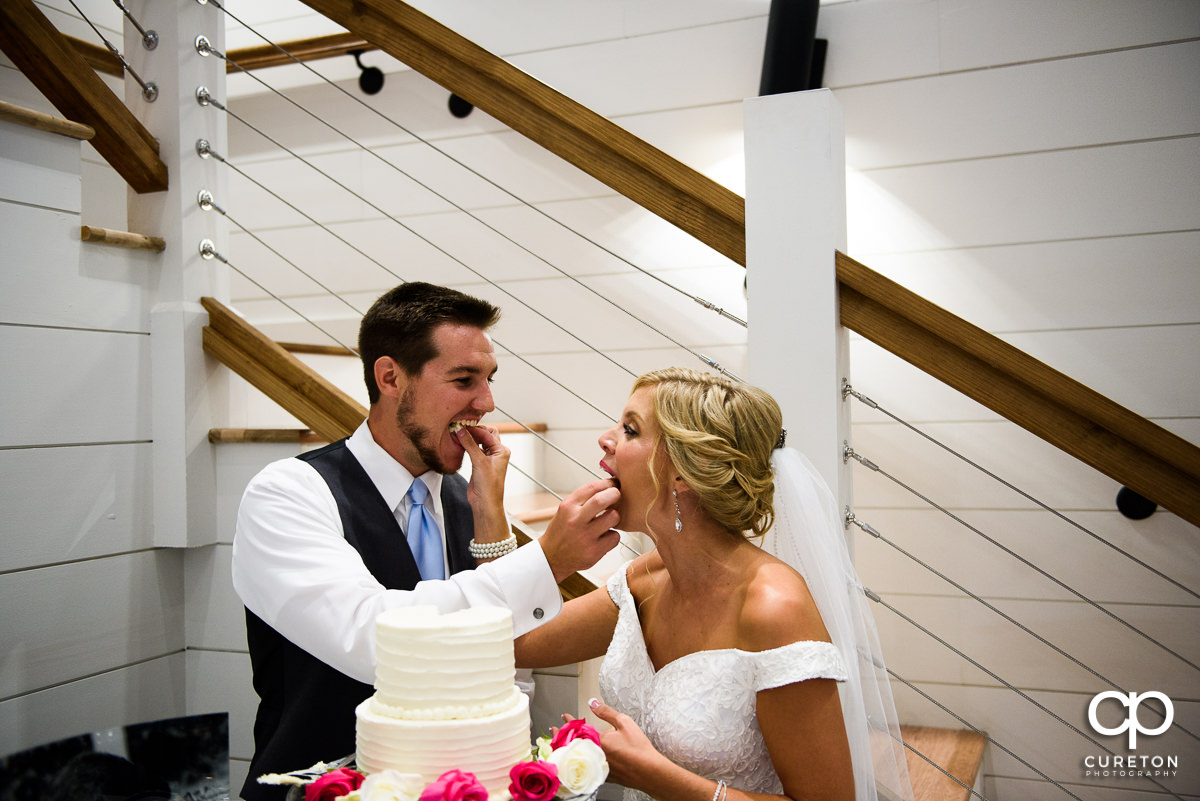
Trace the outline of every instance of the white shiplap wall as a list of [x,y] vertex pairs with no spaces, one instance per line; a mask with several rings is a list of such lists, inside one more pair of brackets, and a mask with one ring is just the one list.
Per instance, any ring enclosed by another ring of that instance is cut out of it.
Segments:
[[[204,561],[217,547],[192,550],[156,547],[154,442],[169,432],[155,431],[152,414],[156,377],[171,370],[153,366],[152,307],[161,296],[163,255],[80,242],[80,224],[127,230],[126,185],[90,145],[5,122],[0,137],[0,234],[5,244],[0,275],[0,335],[6,355],[0,401],[6,423],[0,441],[0,509],[4,509],[4,554],[0,559],[0,633],[4,668],[0,676],[0,754],[8,754],[68,736],[203,711],[230,711],[228,699],[212,705],[194,687],[221,675],[204,671],[203,649],[188,649],[188,635],[205,645],[206,626],[192,626],[193,611],[221,584],[204,578]],[[114,43],[122,44],[121,12],[107,0],[38,4],[60,31],[99,44],[77,7]],[[0,98],[21,106],[60,115],[6,58],[0,57]],[[121,80],[102,78],[120,96],[124,91]]]
[[[1200,65],[1200,8],[1193,4],[935,3],[890,6],[894,23],[924,43],[898,71],[883,64],[856,64],[837,93],[847,118],[851,255],[1193,442],[1200,441],[1197,399],[1200,395],[1200,271],[1196,270],[1200,216],[1200,94],[1190,77]],[[1155,787],[1143,781],[1084,776],[1083,758],[1101,750],[1022,699],[997,689],[1001,679],[1015,685],[1089,735],[1087,703],[1108,686],[881,542],[860,535],[857,553],[865,584],[995,674],[981,672],[889,611],[876,612],[893,669],[1084,798],[1139,798]],[[1130,691],[1161,690],[1174,698],[1177,722],[1197,732],[1200,679],[1195,670],[879,475],[857,468],[857,514],[893,541]],[[855,449],[1088,598],[1196,662],[1200,617],[1196,598],[1115,555],[1110,548],[973,471],[893,421],[856,404]],[[853,383],[889,409],[1188,587],[1200,587],[1200,531],[1165,512],[1137,523],[1114,512],[1116,485],[861,340],[852,352]],[[1027,767],[993,748],[985,767],[987,796],[1022,799],[1061,796]],[[940,725],[959,725],[909,688],[896,690],[903,720]],[[833,42],[842,23],[882,10],[883,4],[860,3],[829,10],[825,17]],[[1149,753],[1194,754],[1194,741],[1175,730],[1157,741]],[[1185,770],[1164,785],[1180,793],[1200,790],[1200,775]]]
[[[178,715],[184,712],[183,563],[181,553],[152,548],[151,431],[145,410],[149,401],[150,377],[147,290],[155,277],[156,261],[151,253],[116,253],[80,243],[81,183],[82,163],[80,142],[5,122],[0,137],[0,236],[6,244],[0,281],[0,345],[6,355],[0,405],[6,422],[0,440],[0,506],[4,511],[4,552],[0,559],[0,636],[5,666],[0,678],[0,754],[92,730]],[[12,69],[3,69],[6,87],[14,85]]]

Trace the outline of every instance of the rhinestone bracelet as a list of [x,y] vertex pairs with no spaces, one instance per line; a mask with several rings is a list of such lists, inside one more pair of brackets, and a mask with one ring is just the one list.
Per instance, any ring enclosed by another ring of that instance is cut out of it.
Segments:
[[508,538],[497,542],[478,544],[473,538],[469,543],[469,553],[476,559],[490,559],[506,555],[517,548],[517,542],[515,534],[510,534]]

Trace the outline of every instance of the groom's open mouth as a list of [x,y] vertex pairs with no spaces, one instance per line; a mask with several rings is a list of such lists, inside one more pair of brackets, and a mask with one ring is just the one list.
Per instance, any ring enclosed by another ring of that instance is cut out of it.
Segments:
[[451,434],[456,433],[463,428],[470,427],[474,427],[479,425],[479,419],[471,420],[467,420],[454,420],[449,425],[449,430]]

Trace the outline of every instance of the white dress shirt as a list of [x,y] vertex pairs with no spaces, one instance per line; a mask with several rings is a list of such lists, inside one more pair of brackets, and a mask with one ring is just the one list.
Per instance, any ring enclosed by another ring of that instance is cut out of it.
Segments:
[[[561,596],[541,547],[534,542],[474,570],[460,572],[444,580],[422,581],[412,590],[387,590],[370,574],[356,550],[345,540],[337,504],[326,482],[308,462],[289,457],[268,465],[250,481],[239,508],[232,558],[233,587],[246,607],[286,638],[324,662],[359,681],[373,684],[375,665],[375,618],[384,610],[401,606],[435,605],[444,613],[472,606],[502,606],[512,610],[516,637],[555,617],[562,607]],[[408,502],[405,497],[413,477],[375,442],[365,421],[346,443],[404,527]],[[425,475],[433,501],[432,510],[444,534],[440,474],[432,481]]]

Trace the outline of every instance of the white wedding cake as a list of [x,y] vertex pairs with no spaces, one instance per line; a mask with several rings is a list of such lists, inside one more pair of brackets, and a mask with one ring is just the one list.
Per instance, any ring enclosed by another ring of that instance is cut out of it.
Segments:
[[530,718],[527,698],[516,685],[511,611],[499,608],[472,608],[441,615],[435,607],[409,607],[386,611],[377,617],[375,694],[357,707],[357,768],[367,774],[386,769],[417,774],[428,784],[450,769],[472,772],[494,797],[508,788],[510,768],[530,755]]

